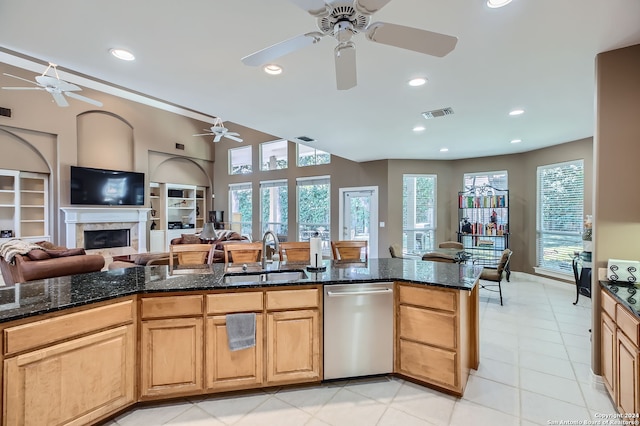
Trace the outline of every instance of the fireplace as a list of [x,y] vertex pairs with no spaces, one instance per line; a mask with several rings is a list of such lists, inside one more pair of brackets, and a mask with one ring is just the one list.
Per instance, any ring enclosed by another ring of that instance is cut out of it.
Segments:
[[[147,222],[150,208],[126,208],[64,207],[66,231],[65,238],[67,247],[82,247],[94,254],[100,254],[106,257],[110,256],[137,253],[143,253],[147,251]],[[95,238],[89,233],[94,231],[99,233],[95,237],[99,245],[88,248],[90,243],[85,242],[85,238]],[[99,234],[102,231],[114,231],[123,235],[117,237],[109,237]],[[126,245],[120,240],[125,238],[126,233]]]
[[130,229],[102,229],[100,230],[84,230],[84,248],[88,250],[91,249],[100,249],[120,247],[126,247],[130,245]]

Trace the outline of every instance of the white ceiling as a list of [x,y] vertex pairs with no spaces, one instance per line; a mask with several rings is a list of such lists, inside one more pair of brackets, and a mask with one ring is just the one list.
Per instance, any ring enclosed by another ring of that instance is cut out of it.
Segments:
[[[353,38],[357,48],[358,86],[348,91],[336,90],[333,50],[337,42],[330,37],[275,61],[285,69],[281,76],[268,76],[259,68],[244,66],[239,59],[253,52],[299,34],[316,31],[315,19],[288,0],[152,0],[66,1],[0,0],[0,47],[38,60],[56,62],[60,68],[104,81],[207,114],[222,117],[233,131],[234,123],[290,140],[302,134],[314,138],[316,148],[356,161],[383,159],[456,159],[526,151],[592,136],[594,125],[594,66],[596,53],[640,43],[640,0],[516,0],[502,9],[489,9],[483,0],[394,0],[374,15],[371,22],[382,21],[458,36],[456,50],[441,59],[372,42],[360,33]],[[127,48],[137,56],[134,62],[117,61],[107,53],[111,47]],[[455,115],[426,121],[421,112],[451,106]],[[420,88],[407,87],[406,81],[417,76],[426,76],[430,83]],[[513,107],[527,110],[519,117],[507,116]],[[1,85],[17,85],[10,79],[0,75]],[[411,128],[425,124],[425,131],[416,135]],[[518,145],[509,142],[515,138],[524,140]],[[446,154],[439,151],[443,147],[450,148]]]

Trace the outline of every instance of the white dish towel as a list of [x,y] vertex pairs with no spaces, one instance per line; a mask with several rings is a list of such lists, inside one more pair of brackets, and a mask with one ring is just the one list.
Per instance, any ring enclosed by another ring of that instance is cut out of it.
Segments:
[[256,343],[256,313],[241,313],[239,314],[230,314],[226,315],[226,328],[228,339],[229,347],[231,351],[235,351],[244,349],[254,347]]

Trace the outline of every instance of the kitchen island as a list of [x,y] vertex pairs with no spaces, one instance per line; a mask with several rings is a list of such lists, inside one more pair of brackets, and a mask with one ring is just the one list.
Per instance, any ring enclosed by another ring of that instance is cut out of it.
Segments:
[[[398,259],[372,259],[363,263],[325,261],[326,272],[308,272],[303,264],[270,264],[271,269],[306,272],[302,277],[261,281],[260,274],[229,280],[230,272],[242,277],[244,271],[230,270],[220,263],[197,269],[169,271],[167,266],[129,268],[18,284],[0,289],[0,324],[3,334],[3,424],[90,424],[104,419],[141,401],[322,381],[323,337],[323,312],[322,287],[326,284],[389,282],[394,284],[394,374],[449,393],[462,395],[470,369],[476,369],[479,361],[478,280],[482,267]],[[235,313],[256,313],[256,346],[248,349],[230,352],[227,344],[226,315]],[[246,273],[257,267],[249,264]]]

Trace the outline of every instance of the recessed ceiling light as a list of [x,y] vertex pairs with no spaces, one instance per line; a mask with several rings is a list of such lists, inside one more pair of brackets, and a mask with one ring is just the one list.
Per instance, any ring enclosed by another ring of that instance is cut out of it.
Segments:
[[420,132],[425,130],[425,127],[423,126],[415,126],[413,129],[414,132]]
[[110,48],[110,53],[115,57],[119,59],[127,61],[131,61],[135,60],[135,56],[130,52],[126,50],[122,49],[120,49],[112,48],[111,50]]
[[520,139],[514,139],[510,141],[510,143],[515,144],[522,142],[522,140]]
[[510,117],[511,116],[515,116],[520,115],[524,113],[524,110],[520,109],[516,109],[509,112]]
[[266,73],[272,75],[278,75],[282,73],[282,67],[279,66],[274,64],[268,64],[263,68]]
[[440,152],[447,152],[450,150],[447,148],[442,148],[441,147]]
[[427,80],[428,79],[424,78],[420,77],[421,78],[415,78],[409,81],[408,84],[413,87],[417,87],[426,84]]
[[497,8],[502,7],[510,3],[513,0],[487,0],[487,6],[491,8]]

